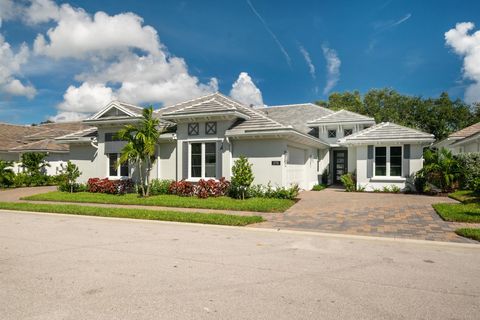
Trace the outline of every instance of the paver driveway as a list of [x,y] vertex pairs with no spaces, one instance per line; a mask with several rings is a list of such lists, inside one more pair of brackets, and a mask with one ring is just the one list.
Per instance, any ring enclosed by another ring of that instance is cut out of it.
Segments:
[[283,214],[277,214],[268,218],[267,222],[255,225],[259,227],[271,227],[278,228],[364,235],[394,237],[442,241],[469,242],[475,242],[458,236],[452,231],[463,225],[456,223],[444,222],[436,213],[431,205],[440,202],[457,202],[445,197],[435,197],[416,195],[373,193],[349,193],[337,188],[329,188],[319,192],[307,191],[300,194],[301,200]]

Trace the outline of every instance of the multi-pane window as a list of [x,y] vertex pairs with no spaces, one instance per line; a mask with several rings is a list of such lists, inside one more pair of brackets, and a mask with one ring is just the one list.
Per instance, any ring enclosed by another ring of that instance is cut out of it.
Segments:
[[375,150],[375,175],[378,176],[386,176],[387,174],[387,148],[385,147],[376,147]]
[[111,177],[128,177],[129,175],[129,167],[127,162],[120,164],[119,162],[120,154],[114,153],[110,153],[112,154],[108,154],[109,165],[109,169],[108,169],[110,178]]
[[213,135],[217,133],[217,122],[206,122],[205,125],[205,133],[208,135]]
[[344,135],[345,137],[351,135],[353,132],[353,130],[351,129],[344,129]]
[[198,135],[199,133],[199,123],[189,123],[188,126],[188,135]]
[[192,143],[191,146],[191,177],[200,178],[202,175],[202,144],[200,143]]
[[217,157],[216,142],[207,142],[203,143],[190,143],[190,178],[216,178],[217,161]]
[[328,138],[335,138],[337,133],[337,131],[335,130],[328,130]]
[[213,178],[216,177],[216,143],[205,143],[205,177]]
[[390,147],[390,176],[401,176],[402,174],[402,147],[398,146],[394,146],[396,147]]
[[391,147],[375,147],[375,176],[402,176],[402,146],[393,146]]

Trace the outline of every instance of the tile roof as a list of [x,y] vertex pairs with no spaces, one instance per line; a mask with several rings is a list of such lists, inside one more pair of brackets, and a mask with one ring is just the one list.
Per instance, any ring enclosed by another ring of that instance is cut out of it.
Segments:
[[307,125],[307,122],[312,119],[323,117],[333,113],[335,111],[310,103],[306,103],[302,104],[297,104],[273,106],[258,109],[274,120],[285,125],[291,125],[296,129],[304,133],[310,133],[313,129]]
[[[39,149],[34,149],[32,150],[45,151],[64,151],[65,146],[62,146],[56,149],[52,144],[53,138],[89,127],[81,122],[67,122],[63,123],[51,123],[34,126],[26,125],[17,125],[0,123],[0,151],[8,151],[22,147],[35,143],[33,147],[37,148],[40,146],[44,146],[48,149],[43,150]],[[41,143],[36,143],[44,140],[48,140]]]
[[339,111],[329,114],[308,122],[313,124],[313,123],[317,124],[324,123],[332,123],[353,122],[368,122],[375,123],[374,117],[373,118],[356,113],[350,111],[344,110],[339,110]]
[[449,138],[464,138],[480,132],[480,122],[477,123],[460,130],[453,133],[449,135]]
[[209,95],[170,106],[160,108],[157,112],[160,116],[190,114],[210,112],[205,110],[214,110],[218,112],[223,111],[234,111],[246,115],[248,119],[237,121],[229,130],[256,130],[282,128],[286,128],[286,126],[268,117],[261,111],[244,105],[234,100],[219,93],[214,93]]
[[383,122],[343,138],[339,139],[339,143],[358,143],[376,141],[374,142],[391,141],[410,141],[412,140],[422,142],[434,142],[434,136],[421,131],[388,122]]
[[10,149],[9,152],[69,152],[69,146],[64,144],[59,144],[52,139],[45,139],[25,144]]

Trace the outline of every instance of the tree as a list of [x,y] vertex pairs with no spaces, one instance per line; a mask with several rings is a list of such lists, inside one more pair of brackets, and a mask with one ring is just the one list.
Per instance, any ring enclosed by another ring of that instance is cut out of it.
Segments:
[[75,188],[76,180],[81,174],[77,166],[70,161],[67,161],[67,165],[64,167],[62,163],[62,171],[61,173],[64,177],[65,181],[67,184],[69,188],[71,193],[73,193]]
[[149,196],[150,186],[150,173],[154,164],[156,159],[155,154],[156,146],[161,133],[158,128],[160,123],[159,119],[153,117],[153,107],[151,106],[143,110],[141,122],[137,125],[127,125],[117,133],[117,136],[128,143],[123,147],[119,161],[121,163],[129,162],[135,166],[138,171],[142,196],[147,197]]
[[50,167],[50,164],[45,161],[46,155],[45,153],[29,152],[21,154],[21,167],[25,170],[28,175],[33,176],[45,175],[45,171],[46,167]]
[[231,184],[233,190],[238,191],[238,195],[242,200],[245,199],[246,194],[254,179],[254,176],[252,170],[252,165],[245,156],[240,156],[240,158],[235,161],[232,167],[232,175]]
[[376,122],[394,122],[406,126],[411,127],[434,134],[437,139],[444,139],[451,133],[474,123],[480,121],[480,112],[477,105],[469,106],[460,99],[452,100],[447,93],[443,93],[437,98],[430,98],[426,99],[418,96],[414,96],[402,95],[393,89],[387,88],[382,89],[371,89],[362,97],[358,91],[339,93],[333,93],[329,96],[328,101],[317,101],[316,104],[335,110],[344,109],[366,115],[374,118]]
[[13,166],[13,162],[11,161],[0,160],[0,186],[8,187],[9,186],[13,185],[14,183],[15,174],[12,168]]

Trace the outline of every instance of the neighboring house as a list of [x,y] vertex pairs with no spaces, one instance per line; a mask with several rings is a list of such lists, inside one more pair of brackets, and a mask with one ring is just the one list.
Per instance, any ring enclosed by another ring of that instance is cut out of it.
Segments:
[[451,134],[445,139],[438,142],[434,144],[435,147],[440,148],[444,147],[452,151],[453,154],[465,153],[476,152],[480,152],[480,122],[477,123],[465,128]]
[[47,154],[46,161],[51,165],[45,169],[48,175],[54,175],[58,173],[62,164],[69,160],[69,149],[68,145],[58,144],[54,139],[58,137],[89,127],[81,122],[66,122],[64,123],[51,123],[34,126],[6,124],[0,122],[0,159],[15,162],[14,167],[14,172],[19,172],[23,169],[20,166],[21,154],[29,152],[41,152]]
[[[359,184],[369,190],[393,184],[405,189],[407,178],[422,167],[423,161],[422,155],[423,147],[434,141],[432,135],[391,123],[375,124],[374,119],[345,110],[335,111],[309,103],[254,109],[217,93],[158,109],[153,114],[160,119],[162,133],[159,140],[157,152],[158,159],[151,173],[152,178],[197,181],[203,178],[231,178],[231,168],[235,160],[245,155],[252,164],[256,184],[269,184],[283,186],[297,184],[305,190],[320,182],[321,174],[326,170],[330,173],[330,183],[338,182],[341,174],[356,171]],[[62,144],[68,144],[70,148],[69,158],[83,171],[80,180],[84,182],[91,177],[123,178],[128,177],[136,178],[135,169],[126,164],[120,166],[117,161],[125,142],[116,140],[115,133],[126,124],[137,123],[141,117],[142,108],[114,100],[100,111],[83,122],[92,127],[55,139]]]

